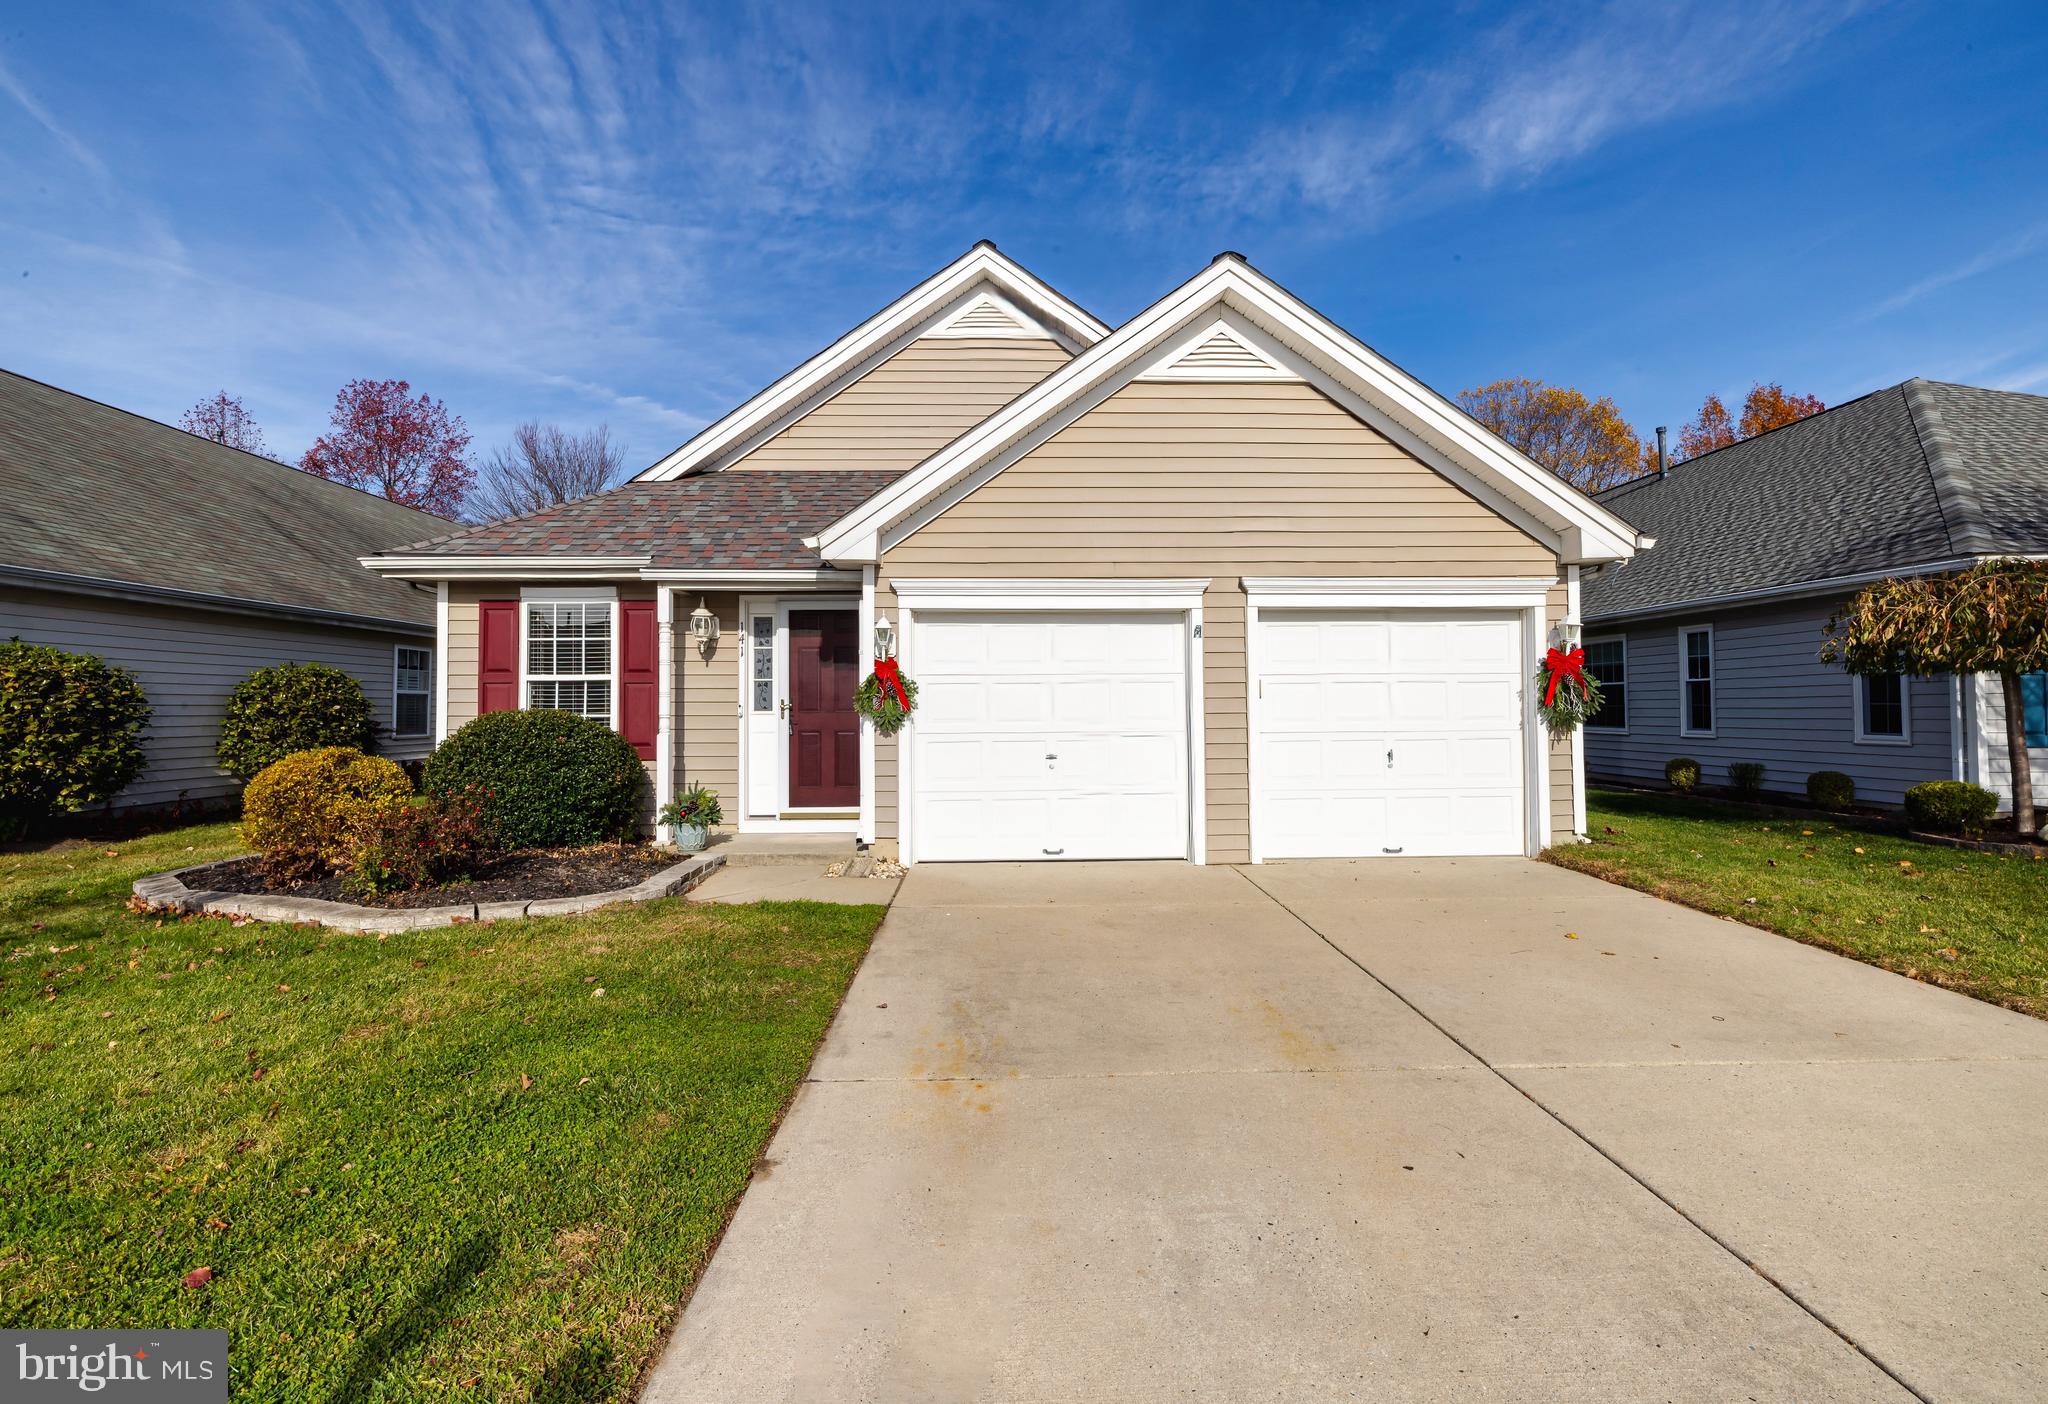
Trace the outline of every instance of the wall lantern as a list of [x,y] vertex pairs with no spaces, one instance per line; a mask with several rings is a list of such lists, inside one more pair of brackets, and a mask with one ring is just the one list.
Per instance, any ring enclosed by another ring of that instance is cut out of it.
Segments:
[[877,660],[894,658],[896,649],[896,632],[888,617],[877,617],[874,629],[874,655]]
[[718,636],[718,620],[700,597],[699,606],[689,615],[690,631],[702,651],[708,653]]

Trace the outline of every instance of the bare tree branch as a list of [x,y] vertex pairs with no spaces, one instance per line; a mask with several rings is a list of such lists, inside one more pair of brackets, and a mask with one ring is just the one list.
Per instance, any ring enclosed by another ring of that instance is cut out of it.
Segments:
[[526,514],[600,493],[615,485],[621,475],[625,451],[610,441],[608,426],[601,425],[586,434],[568,434],[556,425],[527,422],[518,427],[510,444],[496,451],[484,464],[469,498],[469,508],[478,521],[492,521]]

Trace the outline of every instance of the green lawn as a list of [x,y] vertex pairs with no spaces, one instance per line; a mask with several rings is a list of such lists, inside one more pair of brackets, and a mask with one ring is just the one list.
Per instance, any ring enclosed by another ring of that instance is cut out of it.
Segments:
[[1822,818],[1670,796],[1594,790],[1588,798],[1590,844],[1559,846],[1545,855],[1552,862],[1785,935],[2039,1017],[2048,1018],[2048,861],[1941,847]]
[[[226,1327],[238,1400],[622,1399],[704,1263],[884,912],[800,903],[715,908],[668,901],[576,918],[466,926],[380,938],[273,925],[136,917],[121,907],[134,877],[236,851],[232,826],[211,824],[118,842],[0,852],[0,1325]],[[180,1280],[204,1266],[212,1283],[189,1289]]]

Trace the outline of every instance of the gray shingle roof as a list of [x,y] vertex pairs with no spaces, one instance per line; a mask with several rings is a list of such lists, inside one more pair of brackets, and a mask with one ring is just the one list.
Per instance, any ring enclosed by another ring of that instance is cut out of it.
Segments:
[[0,370],[0,565],[285,607],[430,626],[435,618],[433,594],[364,571],[357,558],[447,526],[441,519],[20,376]]
[[2048,397],[1914,379],[1673,467],[1666,478],[1647,477],[1600,494],[1600,502],[1658,541],[1655,547],[1585,579],[1583,609],[1587,620],[1872,572],[1904,571],[1969,556],[2048,552]]
[[896,471],[832,470],[732,470],[663,481],[633,481],[596,496],[521,517],[456,532],[384,554],[411,556],[520,556],[651,557],[654,567],[669,569],[811,569],[822,564],[817,552],[800,543],[901,477]]

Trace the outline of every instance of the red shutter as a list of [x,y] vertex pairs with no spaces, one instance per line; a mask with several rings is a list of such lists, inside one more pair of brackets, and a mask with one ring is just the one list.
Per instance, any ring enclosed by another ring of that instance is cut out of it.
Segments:
[[656,604],[654,600],[627,600],[621,602],[620,682],[619,730],[643,760],[655,760],[658,725],[659,655]]
[[516,600],[504,601],[484,601],[479,604],[479,640],[478,715],[519,707],[519,606]]

